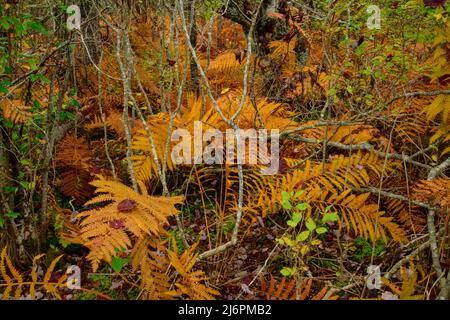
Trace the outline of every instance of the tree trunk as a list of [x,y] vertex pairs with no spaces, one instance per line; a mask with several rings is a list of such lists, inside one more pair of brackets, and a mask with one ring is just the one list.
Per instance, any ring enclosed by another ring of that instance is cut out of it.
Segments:
[[[258,20],[254,30],[253,38],[256,43],[255,51],[259,59],[269,60],[267,57],[271,52],[269,45],[271,41],[287,39],[297,34],[299,40],[295,49],[298,62],[303,65],[305,58],[305,53],[307,53],[307,46],[302,36],[294,29],[289,26],[288,19],[290,14],[288,5],[286,0],[263,0],[258,16]],[[241,25],[246,35],[250,30],[252,14],[259,2],[252,0],[235,0],[228,3],[227,10],[223,16]],[[280,76],[280,65],[276,64],[271,61],[266,61],[265,72],[266,83],[271,83]],[[285,19],[271,15],[269,13],[277,13],[283,15]]]

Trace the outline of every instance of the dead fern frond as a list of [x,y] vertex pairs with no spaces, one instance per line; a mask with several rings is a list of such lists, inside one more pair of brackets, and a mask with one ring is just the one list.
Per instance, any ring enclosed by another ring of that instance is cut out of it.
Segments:
[[137,240],[131,252],[132,262],[132,271],[140,270],[141,274],[140,280],[141,298],[149,300],[170,299],[174,299],[173,295],[169,295],[171,284],[171,279],[167,272],[169,264],[169,261],[166,255],[166,249],[165,242],[158,241],[151,237],[147,237]]
[[62,255],[57,257],[51,262],[44,275],[41,281],[38,280],[38,276],[36,271],[37,267],[37,261],[46,254],[40,254],[33,259],[33,265],[31,273],[31,281],[25,281],[18,271],[13,265],[7,254],[7,249],[6,247],[1,251],[0,262],[0,270],[1,276],[5,283],[0,284],[0,288],[5,287],[2,293],[2,300],[9,300],[11,297],[11,291],[15,288],[13,300],[18,300],[23,299],[22,291],[23,287],[28,286],[30,290],[29,293],[32,300],[36,299],[36,286],[42,286],[46,291],[48,293],[58,299],[62,299],[58,292],[58,291],[66,287],[67,274],[65,274],[60,277],[56,283],[51,277],[58,261],[61,259]]
[[93,188],[89,184],[93,177],[90,173],[94,171],[94,167],[92,162],[93,156],[88,144],[83,137],[78,138],[72,135],[66,135],[58,147],[58,151],[56,157],[56,167],[62,171],[58,183],[64,195],[74,197],[77,204],[83,204],[92,194]]
[[0,109],[4,118],[15,124],[27,122],[32,115],[31,111],[30,113],[31,108],[27,106],[24,106],[22,100],[15,100],[3,99],[0,103]]
[[389,215],[393,217],[403,225],[409,228],[414,232],[419,232],[423,231],[426,225],[426,220],[423,215],[419,206],[411,205],[406,202],[396,199],[388,198],[383,201],[386,206],[386,211]]
[[423,110],[426,114],[427,121],[431,121],[435,119],[440,115],[443,123],[448,123],[448,118],[450,111],[450,95],[439,95],[434,99],[432,103],[425,107]]
[[92,167],[91,163],[92,159],[92,153],[86,141],[83,137],[77,137],[73,135],[67,134],[60,143],[58,147],[58,151],[56,157],[56,163],[57,167],[73,167],[81,169],[86,171],[90,171]]
[[431,181],[421,180],[413,189],[413,198],[417,200],[422,201],[428,202],[434,205],[438,205],[444,209],[450,207],[450,179],[441,178],[437,178]]
[[389,280],[382,278],[383,283],[391,289],[394,293],[398,295],[398,300],[421,300],[425,297],[422,295],[413,295],[417,289],[417,284],[418,274],[412,261],[410,264],[410,268],[401,267],[400,272],[402,280],[402,284],[400,288],[394,284]]
[[212,300],[214,297],[219,295],[219,292],[212,288],[205,285],[203,282],[208,279],[203,271],[199,270],[192,270],[197,260],[198,254],[193,252],[197,245],[193,245],[189,249],[185,250],[181,256],[179,256],[175,249],[174,251],[168,250],[167,252],[170,263],[176,270],[180,276],[175,285],[178,289],[171,294],[175,294],[185,296],[189,299],[198,300]]
[[[322,300],[328,290],[326,286],[314,295],[312,295],[312,290],[313,278],[305,278],[301,284],[298,284],[296,279],[293,278],[288,282],[284,276],[279,283],[271,274],[269,283],[261,276],[261,288],[258,295],[263,299],[268,300]],[[337,297],[332,297],[329,299],[334,299]]]
[[95,192],[99,195],[88,201],[86,205],[108,202],[108,204],[81,213],[77,218],[81,220],[81,237],[84,241],[86,246],[91,250],[87,258],[91,261],[93,269],[96,270],[101,260],[111,263],[112,257],[116,255],[116,250],[125,249],[132,247],[132,237],[139,239],[147,235],[159,236],[165,234],[163,226],[168,224],[167,218],[178,213],[175,205],[182,202],[182,197],[161,197],[149,196],[144,192],[140,194],[119,182],[104,180],[100,175],[97,180],[90,183],[97,188]]

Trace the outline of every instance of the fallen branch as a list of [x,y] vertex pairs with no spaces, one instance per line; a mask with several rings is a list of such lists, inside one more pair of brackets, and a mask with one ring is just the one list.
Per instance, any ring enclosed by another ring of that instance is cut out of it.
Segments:
[[[297,141],[308,143],[317,144],[321,144],[325,143],[327,146],[334,147],[338,148],[342,150],[353,151],[359,150],[374,151],[374,147],[374,146],[369,143],[356,144],[352,145],[348,145],[341,143],[333,141],[326,141],[319,139],[305,138],[300,136],[289,134],[291,135],[285,135],[284,138],[288,138]],[[432,167],[426,164],[413,160],[412,160],[410,156],[393,153],[388,153],[379,151],[375,151],[380,157],[385,157],[389,159],[397,159],[414,165],[420,167],[428,169],[432,169]]]
[[[449,287],[440,263],[439,251],[437,241],[437,237],[435,225],[435,210],[431,209],[428,213],[427,218],[427,225],[430,237],[430,248],[432,259],[432,263],[433,267],[437,274],[439,281],[440,288],[439,299],[442,300],[447,300],[449,293]],[[427,179],[429,181],[431,181],[442,172],[450,165],[450,157],[439,165],[430,170]]]
[[376,193],[383,196],[403,201],[405,201],[423,208],[431,210],[435,210],[439,208],[437,207],[433,207],[428,204],[423,202],[410,199],[407,197],[389,192],[380,190],[376,188],[372,187],[367,187],[365,188],[360,188],[354,189],[355,191],[364,192],[369,192]]
[[450,94],[450,90],[435,90],[437,91],[421,92],[413,92],[407,93],[400,95],[397,96],[388,101],[389,102],[385,105],[388,106],[395,101],[404,98],[420,96],[432,96],[437,95]]
[[422,251],[426,249],[430,246],[430,240],[429,240],[419,246],[409,254],[397,262],[384,276],[384,278],[388,279],[398,271],[403,264],[409,261]]

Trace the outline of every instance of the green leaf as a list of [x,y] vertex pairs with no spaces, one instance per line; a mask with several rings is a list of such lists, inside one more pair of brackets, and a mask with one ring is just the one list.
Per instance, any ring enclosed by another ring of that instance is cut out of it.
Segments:
[[347,91],[351,94],[353,94],[353,89],[349,84],[346,89],[347,89]]
[[283,203],[284,201],[288,201],[290,200],[290,196],[288,192],[284,191],[281,192],[282,199]]
[[301,203],[297,204],[296,208],[297,210],[301,210],[303,211],[307,209],[308,208],[308,204],[306,203]]
[[294,196],[296,198],[297,198],[304,193],[304,190],[300,190],[296,192]]
[[1,26],[4,30],[8,30],[10,26],[10,25],[6,19],[4,18],[0,20],[0,24]]
[[126,259],[122,259],[115,256],[113,256],[111,266],[114,271],[118,273],[120,272],[127,261]]
[[22,188],[27,189],[31,189],[30,187],[30,183],[26,181],[21,181],[19,182]]
[[13,219],[17,218],[19,215],[19,213],[12,211],[11,211],[7,213],[6,216]]
[[9,92],[10,91],[6,88],[12,83],[8,81],[3,81],[1,82],[0,83],[0,93],[8,94]]
[[291,268],[285,267],[280,271],[283,276],[288,277],[294,275],[296,272],[297,271],[296,268]]
[[76,119],[76,118],[75,114],[74,114],[70,112],[65,112],[66,117],[70,120],[72,120],[72,121]]
[[298,242],[302,242],[306,240],[309,236],[310,235],[310,231],[306,230],[302,232],[297,235],[296,239]]
[[27,166],[31,164],[31,161],[28,159],[24,159],[20,160],[20,163],[23,165]]
[[317,234],[320,234],[318,235],[326,233],[328,231],[327,228],[323,227],[320,227],[315,230]]
[[294,228],[296,227],[298,223],[293,221],[294,220],[288,220],[287,223],[290,227]]
[[284,237],[282,238],[286,245],[290,246],[291,247],[295,245],[294,241],[291,239],[287,237]]
[[27,27],[32,29],[33,30],[44,35],[48,35],[49,34],[47,28],[46,30],[45,26],[38,22],[36,22],[32,21],[27,24]]
[[294,212],[293,215],[292,220],[298,223],[302,220],[303,216],[301,212]]
[[3,121],[4,125],[8,128],[13,128],[14,124],[13,122],[7,119],[3,119]]
[[16,35],[20,37],[21,36],[24,34],[26,27],[25,25],[21,24],[17,24],[15,27],[15,31]]
[[11,186],[7,186],[3,187],[4,191],[7,192],[15,192],[19,189],[17,187]]
[[306,226],[309,231],[314,231],[312,230],[316,229],[316,225],[312,218],[308,218],[306,222]]
[[287,221],[287,224],[293,228],[295,228],[301,220],[302,218],[302,214],[299,212],[295,212],[293,215],[292,220]]
[[293,208],[292,205],[289,200],[284,200],[286,201],[282,201],[282,204],[283,208],[289,210]]
[[334,213],[324,214],[324,215],[322,219],[323,224],[324,223],[329,222],[333,222],[338,221],[338,217],[336,212],[332,212]]

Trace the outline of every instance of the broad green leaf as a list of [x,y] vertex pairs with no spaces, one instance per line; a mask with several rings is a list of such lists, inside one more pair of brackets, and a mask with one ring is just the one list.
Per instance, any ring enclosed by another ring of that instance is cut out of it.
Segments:
[[11,211],[7,213],[6,216],[13,219],[17,218],[19,215],[19,213],[12,211]]
[[288,277],[294,275],[296,272],[296,268],[291,268],[285,267],[280,271],[283,276]]
[[111,266],[115,272],[119,273],[122,269],[124,265],[127,261],[126,259],[122,259],[115,256],[113,256]]
[[15,192],[19,189],[17,187],[11,186],[7,186],[3,187],[3,190],[6,192]]
[[313,231],[316,227],[316,225],[312,218],[308,218],[306,221],[306,226],[309,231]]
[[297,235],[296,239],[298,242],[302,242],[306,240],[309,236],[310,235],[310,231],[306,230],[302,232]]
[[321,234],[323,234],[327,232],[328,231],[327,228],[323,227],[318,227],[320,228],[315,229],[316,233],[320,235]]
[[298,205],[297,203],[296,209],[299,210],[303,210],[301,211],[307,210],[308,206],[308,204],[306,203],[299,203]]
[[27,26],[28,27],[35,31],[44,35],[48,35],[49,34],[48,31],[44,25],[38,22],[37,22],[31,21],[33,22],[29,22]]
[[1,27],[5,30],[8,30],[10,26],[10,25],[6,19],[1,19],[0,22]]
[[293,216],[291,220],[287,221],[287,224],[293,228],[295,228],[301,220],[302,218],[302,214],[298,212],[294,212]]
[[282,200],[283,201],[290,200],[290,196],[288,192],[284,191],[281,192]]
[[287,223],[291,228],[295,228],[297,225],[299,223],[292,220],[288,220]]
[[303,216],[301,212],[294,212],[292,218],[293,221],[297,223],[298,223],[302,220]]
[[304,193],[304,190],[300,190],[296,192],[294,196],[296,198],[297,198]]
[[282,201],[282,205],[284,209],[289,210],[293,208],[292,205],[289,200],[284,200],[286,201]]
[[329,222],[333,222],[338,221],[338,217],[336,212],[332,212],[334,213],[324,214],[324,215],[322,219],[323,224],[324,223]]

